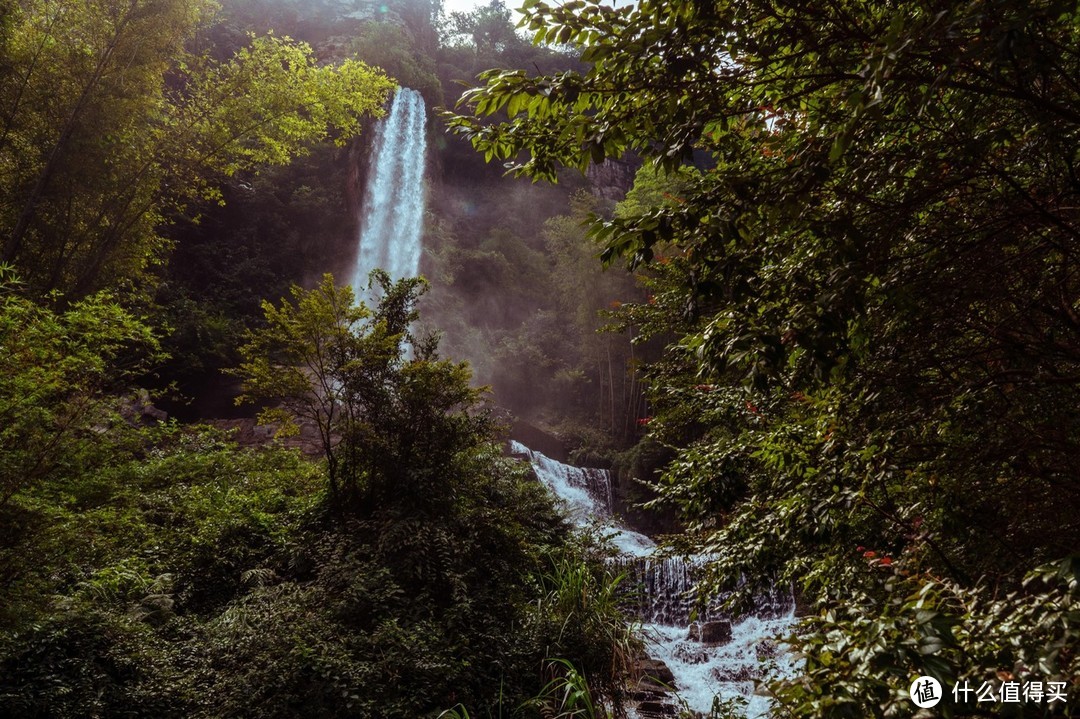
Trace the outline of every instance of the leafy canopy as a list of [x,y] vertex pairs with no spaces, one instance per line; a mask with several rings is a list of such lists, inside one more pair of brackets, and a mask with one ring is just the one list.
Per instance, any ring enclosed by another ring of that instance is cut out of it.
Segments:
[[123,308],[108,293],[98,293],[57,312],[26,299],[10,268],[0,266],[0,506],[6,504],[15,494],[42,483],[60,473],[77,474],[95,466],[108,457],[108,449],[126,425],[118,412],[121,402],[117,395],[129,389],[128,385],[160,359],[157,339],[145,324]]
[[359,132],[361,117],[377,113],[393,84],[379,72],[357,61],[318,66],[308,45],[272,36],[258,38],[222,62],[184,47],[207,24],[216,5],[208,0],[109,0],[73,4],[42,0],[24,0],[6,5],[0,59],[0,174],[2,261],[14,265],[36,295],[55,289],[81,296],[104,287],[129,289],[162,259],[167,245],[158,230],[195,198],[221,199],[214,186],[221,177],[289,161],[312,143],[332,137],[340,141]]
[[[868,3],[734,2],[642,2],[617,8],[582,0],[557,5],[527,1],[525,23],[539,42],[577,43],[589,70],[532,77],[526,70],[491,71],[462,99],[469,113],[448,116],[449,126],[513,173],[553,180],[560,165],[582,169],[633,150],[661,171],[678,174],[659,199],[624,208],[613,219],[593,218],[592,235],[607,245],[603,258],[649,269],[654,302],[625,309],[624,322],[670,342],[665,358],[649,371],[654,436],[678,451],[659,488],[690,520],[689,548],[716,553],[715,584],[778,574],[804,580],[806,590],[832,607],[865,590],[838,621],[799,642],[815,660],[816,681],[797,684],[785,698],[803,716],[901,715],[911,708],[898,698],[916,674],[994,678],[997,670],[1028,676],[1037,654],[1043,675],[1073,680],[1076,660],[1056,650],[1076,629],[1070,618],[1028,655],[1019,648],[1027,609],[1019,581],[1030,568],[1080,547],[1076,461],[1080,427],[1074,408],[1080,397],[1080,278],[1077,274],[1080,122],[1080,14],[1073,2]],[[920,616],[919,587],[941,589],[939,579],[955,587],[937,610],[953,618],[1016,615],[1015,643],[981,654],[975,637],[952,630],[967,656],[932,642],[913,654],[887,643],[872,659],[882,671],[870,688],[862,623],[876,616],[894,629]],[[981,615],[992,590],[1019,592]]]
[[483,390],[470,388],[468,366],[438,359],[436,335],[417,339],[409,328],[419,318],[414,306],[428,286],[421,277],[392,281],[384,271],[374,270],[370,287],[380,296],[376,308],[355,304],[351,287],[336,287],[328,273],[313,291],[293,286],[291,303],[283,301],[280,307],[263,302],[267,326],[253,331],[240,351],[244,360],[237,372],[245,378],[243,401],[273,400],[280,403],[260,413],[263,421],[281,423],[281,432],[298,431],[297,421],[311,424],[316,430],[328,465],[331,498],[339,505],[370,511],[394,507],[430,512],[443,505],[452,489],[442,482],[442,472],[454,456],[475,449],[491,429],[486,418],[473,412]]

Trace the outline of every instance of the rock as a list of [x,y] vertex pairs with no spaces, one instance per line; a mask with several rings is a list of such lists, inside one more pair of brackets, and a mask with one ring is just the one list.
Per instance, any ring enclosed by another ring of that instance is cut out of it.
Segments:
[[521,420],[515,420],[511,427],[510,437],[531,449],[559,462],[565,463],[569,461],[569,454],[567,448],[560,439],[528,422]]
[[629,693],[634,709],[633,715],[641,719],[666,719],[680,715],[671,691],[677,690],[673,674],[668,666],[661,660],[642,655],[637,661],[638,681]]
[[744,666],[737,668],[728,668],[718,667],[713,669],[711,673],[714,679],[721,682],[751,682],[756,679],[755,672],[751,667]]
[[701,641],[701,630],[700,625],[696,622],[692,622],[689,627],[687,639],[690,641]]
[[709,658],[707,651],[703,647],[686,644],[680,644],[673,651],[674,656],[683,661],[692,664],[699,664],[707,662]]
[[649,658],[638,661],[638,666],[640,673],[643,678],[651,678],[658,681],[667,688],[675,688],[675,679],[673,674],[669,667],[662,660]]
[[665,717],[676,717],[678,714],[678,709],[670,703],[650,700],[638,703],[637,708],[637,715],[643,719],[661,719]]
[[319,456],[324,452],[317,426],[311,422],[301,421],[298,425],[300,430],[299,434],[280,438],[276,437],[277,425],[259,425],[254,418],[209,420],[208,424],[228,434],[231,440],[244,447],[261,446],[277,443],[287,447],[299,448],[306,456]]
[[639,158],[630,156],[625,159],[618,159],[608,158],[600,164],[591,164],[585,173],[594,194],[605,199],[619,201],[624,198],[628,190],[632,188],[637,170],[642,164]]
[[165,422],[168,418],[169,414],[153,405],[148,391],[141,388],[136,388],[128,395],[121,398],[118,409],[121,416],[125,421],[134,426],[154,424],[158,422]]
[[706,645],[713,646],[725,643],[731,640],[732,636],[732,631],[730,622],[725,620],[718,620],[703,623],[700,632],[700,641]]
[[766,639],[758,643],[755,647],[755,655],[758,661],[775,658],[778,654],[778,648],[776,643],[770,640]]
[[142,407],[142,416],[162,423],[168,419],[168,413],[152,405],[148,404]]

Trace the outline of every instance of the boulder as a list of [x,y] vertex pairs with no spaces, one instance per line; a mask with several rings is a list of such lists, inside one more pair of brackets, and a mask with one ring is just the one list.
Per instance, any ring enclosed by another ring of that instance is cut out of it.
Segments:
[[678,716],[678,708],[667,702],[650,700],[638,703],[637,708],[637,715],[642,719],[662,719],[668,717],[674,717]]
[[708,653],[703,646],[696,644],[678,644],[673,652],[675,657],[689,664],[702,664],[710,660]]
[[712,669],[711,673],[714,679],[720,682],[751,682],[758,678],[754,669],[748,666],[743,666],[739,667],[716,667]]
[[164,411],[156,407],[151,404],[143,405],[142,412],[142,417],[159,422],[165,422],[168,418],[168,414]]
[[646,658],[638,661],[638,667],[640,674],[644,677],[652,678],[669,687],[675,688],[675,678],[671,670],[662,660],[650,658]]
[[700,640],[703,644],[713,646],[723,644],[731,640],[732,636],[731,622],[724,620],[718,620],[702,623],[700,631]]

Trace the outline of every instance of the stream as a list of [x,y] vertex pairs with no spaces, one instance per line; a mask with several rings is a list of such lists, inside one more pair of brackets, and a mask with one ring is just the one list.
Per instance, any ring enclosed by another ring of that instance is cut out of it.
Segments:
[[675,692],[656,692],[640,697],[630,716],[640,719],[673,716],[683,707],[708,715],[715,698],[744,700],[747,719],[767,715],[770,699],[755,692],[755,682],[774,672],[789,673],[792,667],[791,661],[777,645],[775,637],[789,633],[795,624],[794,605],[789,591],[778,591],[758,597],[754,611],[734,622],[719,610],[711,609],[694,616],[695,572],[705,558],[661,556],[654,540],[625,526],[613,515],[611,474],[608,470],[577,467],[559,462],[512,439],[510,453],[530,462],[537,477],[558,497],[572,521],[580,527],[598,527],[620,555],[615,559],[629,575],[626,581],[638,588],[637,610],[650,661],[663,683],[672,686]]

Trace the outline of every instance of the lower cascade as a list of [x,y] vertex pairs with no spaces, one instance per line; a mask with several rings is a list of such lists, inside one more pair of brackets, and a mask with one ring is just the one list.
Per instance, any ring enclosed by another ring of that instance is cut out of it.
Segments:
[[[779,590],[757,598],[754,612],[734,622],[714,605],[695,614],[696,576],[706,562],[704,557],[657,556],[654,540],[622,525],[612,513],[611,472],[601,469],[576,467],[561,463],[512,440],[509,447],[512,454],[530,462],[537,477],[561,500],[570,517],[578,526],[599,525],[620,555],[616,560],[628,574],[627,584],[636,589],[638,615],[642,623],[649,660],[643,663],[645,672],[660,682],[641,681],[631,716],[640,719],[675,716],[681,707],[707,715],[716,696],[721,700],[740,698],[746,702],[746,717],[759,717],[767,714],[769,698],[755,692],[755,680],[763,679],[770,670],[784,672],[790,670],[790,659],[779,650],[774,637],[785,633],[794,626],[794,604],[790,592]],[[675,690],[675,699],[666,691],[665,686]]]

